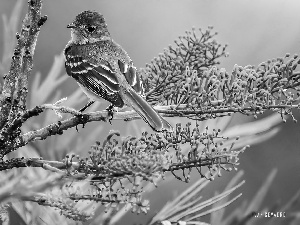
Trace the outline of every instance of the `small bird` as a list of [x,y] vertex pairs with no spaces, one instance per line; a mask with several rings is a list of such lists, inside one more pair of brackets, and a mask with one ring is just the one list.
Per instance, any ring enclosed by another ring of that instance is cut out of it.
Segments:
[[150,127],[157,132],[173,130],[172,126],[156,112],[153,108],[143,97],[144,91],[142,81],[136,70],[132,61],[125,50],[112,39],[103,16],[97,12],[93,11],[84,11],[76,16],[75,20],[66,27],[71,29],[71,39],[66,46],[64,51],[65,57],[65,66],[68,75],[74,78],[90,100],[86,106],[80,110],[82,111],[98,100],[104,99],[110,102],[113,106],[121,108],[125,105],[133,108]]

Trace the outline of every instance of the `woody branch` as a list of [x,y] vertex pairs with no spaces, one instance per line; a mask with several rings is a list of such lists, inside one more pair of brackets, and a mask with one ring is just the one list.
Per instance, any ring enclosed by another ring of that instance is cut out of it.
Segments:
[[21,132],[20,129],[21,123],[11,129],[11,125],[17,117],[25,111],[26,107],[26,101],[28,90],[28,78],[32,72],[33,64],[33,57],[38,35],[41,27],[47,19],[47,16],[41,16],[42,0],[28,0],[28,11],[23,21],[21,32],[16,34],[17,42],[12,59],[9,73],[3,76],[4,81],[0,98],[0,126],[1,130],[0,135],[0,159],[9,152],[14,150],[17,148],[15,138],[19,136]]

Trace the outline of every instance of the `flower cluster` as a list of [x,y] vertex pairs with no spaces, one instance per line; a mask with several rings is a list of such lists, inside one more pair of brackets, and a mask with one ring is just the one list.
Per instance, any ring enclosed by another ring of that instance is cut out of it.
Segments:
[[[132,137],[128,137],[121,141],[114,137],[121,135],[117,132],[112,132],[103,143],[97,142],[92,148],[89,158],[81,159],[79,168],[76,168],[78,172],[94,176],[93,180],[103,183],[110,181],[114,181],[130,177],[140,177],[144,180],[155,184],[155,178],[163,176],[164,172],[182,170],[184,175],[186,170],[190,171],[193,168],[198,168],[201,176],[205,176],[201,171],[201,167],[207,167],[212,173],[217,170],[219,174],[221,169],[228,170],[225,165],[236,166],[238,159],[238,154],[242,151],[232,151],[234,143],[227,143],[228,138],[221,136],[220,130],[215,130],[209,132],[207,126],[203,132],[199,126],[192,127],[190,122],[184,127],[180,124],[176,124],[176,131],[172,133],[149,134],[145,131],[140,138]],[[186,173],[183,180],[188,180],[188,176]]]
[[153,104],[173,105],[169,111],[164,111],[165,115],[172,116],[182,116],[198,120],[204,120],[223,116],[227,116],[237,112],[247,115],[257,115],[262,113],[267,110],[273,110],[279,112],[282,116],[289,115],[294,119],[291,108],[299,108],[298,102],[300,94],[299,89],[300,73],[296,70],[300,61],[298,55],[291,56],[287,54],[283,57],[276,58],[262,63],[257,66],[241,66],[235,65],[231,72],[227,72],[225,69],[216,67],[219,57],[227,56],[226,49],[227,45],[222,46],[215,41],[210,28],[204,32],[200,31],[201,35],[198,38],[194,29],[190,32],[186,32],[186,36],[180,37],[180,42],[175,42],[177,46],[175,49],[171,46],[156,58],[149,64],[147,64],[145,69],[139,71],[142,75],[147,91],[147,100]]
[[199,38],[195,29],[193,27],[192,32],[186,30],[186,35],[179,37],[179,41],[175,41],[176,47],[170,46],[166,49],[165,49],[163,54],[159,54],[159,56],[146,65],[146,68],[139,71],[141,73],[147,94],[147,101],[154,104],[160,103],[167,104],[175,104],[185,100],[186,94],[184,91],[186,85],[186,81],[189,79],[190,75],[186,69],[187,67],[192,71],[196,71],[200,74],[209,67],[219,64],[219,58],[229,55],[226,52],[227,45],[223,46],[213,39],[218,34],[212,32],[213,27],[210,27],[204,31],[199,28],[200,34]]
[[299,107],[298,103],[300,94],[299,89],[300,73],[295,71],[300,61],[297,55],[291,57],[287,54],[284,58],[273,59],[261,64],[256,68],[252,66],[241,67],[236,65],[230,74],[223,69],[213,67],[205,71],[199,76],[192,76],[186,84],[187,88],[186,92],[187,96],[185,101],[187,109],[196,109],[200,112],[195,116],[205,119],[229,115],[238,112],[248,115],[255,115],[260,114],[267,110],[273,110],[278,112],[283,116],[288,114],[293,117],[291,109]]
[[[79,164],[73,170],[69,169],[69,175],[74,177],[79,174],[83,173],[90,178],[89,193],[86,193],[79,188],[74,191],[70,190],[66,197],[74,201],[85,200],[100,202],[106,205],[106,208],[117,207],[122,203],[129,204],[134,211],[147,213],[149,206],[148,201],[142,199],[143,187],[145,183],[149,182],[155,185],[157,178],[164,178],[165,172],[171,172],[178,179],[187,182],[189,181],[192,168],[196,168],[202,177],[204,177],[208,180],[212,180],[216,174],[220,176],[222,170],[230,170],[237,165],[238,157],[239,153],[244,150],[233,150],[233,143],[226,143],[228,139],[220,135],[220,130],[214,130],[210,133],[207,128],[202,131],[198,125],[193,128],[190,122],[182,128],[181,124],[177,124],[175,133],[151,134],[144,132],[140,138],[130,137],[120,140],[120,134],[116,131],[109,134],[104,142],[96,142],[89,154],[88,158],[78,158]],[[177,171],[181,171],[181,175],[176,175]],[[206,171],[201,171],[206,167]],[[207,169],[211,173],[206,173]]]
[[29,200],[38,203],[39,205],[48,206],[55,208],[56,210],[60,210],[60,213],[66,217],[73,220],[78,221],[85,221],[91,218],[92,218],[93,214],[85,212],[76,208],[76,203],[67,199],[62,197],[58,197],[53,194],[49,193],[48,195],[38,195],[32,198],[28,199],[24,198],[24,200]]

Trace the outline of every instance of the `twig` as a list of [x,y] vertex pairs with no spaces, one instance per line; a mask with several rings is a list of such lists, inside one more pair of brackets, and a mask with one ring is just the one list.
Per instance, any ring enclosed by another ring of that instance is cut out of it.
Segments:
[[[47,108],[55,109],[61,112],[73,114],[74,116],[65,120],[54,123],[47,126],[38,130],[31,131],[19,136],[16,140],[17,144],[15,147],[18,148],[38,139],[43,140],[50,136],[59,134],[63,134],[63,131],[71,128],[76,126],[80,124],[85,124],[94,121],[107,121],[108,115],[107,110],[94,112],[83,114],[73,109],[61,106],[55,106],[47,107],[43,106],[38,106],[27,112],[21,117],[15,121],[16,125],[27,119],[31,116],[34,116],[40,113]],[[263,106],[256,109],[252,107],[239,108],[239,109],[225,107],[212,110],[186,110],[187,106],[183,104],[179,106],[175,105],[154,107],[158,112],[163,114],[164,116],[168,116],[172,117],[177,116],[196,116],[198,120],[204,120],[213,115],[222,114],[227,117],[228,113],[236,113],[238,112],[243,114],[250,115],[256,114],[262,110],[275,109],[287,109],[298,108],[298,105],[275,105]],[[115,112],[112,120],[132,120],[140,118],[135,111],[128,111],[124,112]],[[176,111],[173,107],[177,107]]]
[[77,169],[79,167],[79,163],[75,162],[68,162],[68,167],[65,162],[53,161],[44,160],[40,158],[14,158],[12,159],[1,162],[0,163],[0,171],[9,169],[13,168],[30,167],[40,167],[46,169],[45,164],[46,164],[52,167],[60,170],[62,169],[66,169],[70,167],[72,167],[75,169]]

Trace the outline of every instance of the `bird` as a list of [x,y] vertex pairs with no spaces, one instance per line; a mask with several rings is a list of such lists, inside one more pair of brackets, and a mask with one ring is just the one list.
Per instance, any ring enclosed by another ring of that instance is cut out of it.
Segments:
[[89,100],[86,106],[81,109],[81,112],[96,101],[103,99],[111,103],[111,108],[115,107],[120,108],[128,106],[134,109],[139,115],[154,131],[159,132],[167,131],[172,133],[173,127],[148,103],[144,97],[144,90],[142,81],[132,60],[124,49],[112,39],[103,15],[95,11],[88,11],[82,12],[76,16],[74,21],[66,27],[71,29],[71,39],[67,44],[64,50],[65,60],[65,66],[67,74],[76,80],[84,93],[88,96]]

